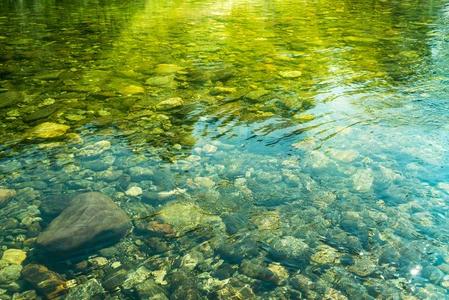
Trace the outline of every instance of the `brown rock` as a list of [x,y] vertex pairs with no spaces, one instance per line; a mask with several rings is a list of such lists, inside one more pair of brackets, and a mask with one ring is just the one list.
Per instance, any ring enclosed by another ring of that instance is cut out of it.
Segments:
[[34,287],[37,291],[48,299],[54,299],[66,293],[67,289],[66,283],[64,279],[58,274],[50,270],[46,267],[42,265],[36,264],[29,264],[23,268],[22,273],[22,277]]
[[51,222],[47,229],[38,236],[37,243],[43,249],[62,256],[66,256],[75,252],[89,250],[89,248],[98,248],[107,246],[120,240],[129,230],[131,226],[130,220],[126,213],[121,209],[107,196],[97,192],[90,192],[81,194],[73,198],[67,208],[62,211],[62,213]]

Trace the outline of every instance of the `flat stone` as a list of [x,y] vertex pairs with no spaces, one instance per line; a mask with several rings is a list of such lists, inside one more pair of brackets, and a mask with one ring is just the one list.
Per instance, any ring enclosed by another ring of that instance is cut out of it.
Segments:
[[315,116],[311,114],[297,114],[293,116],[294,119],[300,121],[300,122],[304,122],[311,121],[315,119]]
[[46,267],[42,265],[36,264],[29,264],[23,268],[22,273],[22,277],[41,294],[45,296],[48,299],[54,299],[64,294],[67,288],[66,283],[62,277],[57,273],[50,270]]
[[130,95],[143,94],[145,91],[143,87],[136,85],[130,85],[126,86],[121,89],[120,88],[120,93],[124,94],[125,95]]
[[21,265],[24,260],[25,260],[27,256],[25,251],[18,249],[8,249],[3,253],[2,260],[3,260],[11,264]]
[[70,289],[65,299],[68,300],[93,299],[103,299],[105,292],[105,291],[99,282],[94,278],[93,278],[75,287]]
[[64,256],[76,251],[87,250],[91,247],[96,248],[104,247],[118,241],[128,232],[131,226],[129,218],[126,213],[117,206],[109,197],[97,192],[90,192],[81,194],[73,198],[67,208],[56,218],[52,221],[45,231],[40,234],[37,239],[37,245],[47,251]]
[[166,100],[164,100],[157,104],[156,109],[161,110],[168,110],[176,108],[182,106],[184,103],[181,97],[175,97],[174,98],[170,98]]
[[224,231],[225,226],[220,217],[206,212],[195,204],[188,202],[171,202],[164,206],[158,213],[158,218],[164,223],[173,229],[176,235],[181,235],[187,232],[203,226],[212,228]]
[[51,115],[59,109],[59,105],[55,105],[46,106],[41,108],[36,111],[25,116],[23,119],[26,122],[32,122],[41,119],[46,118]]
[[83,148],[79,151],[78,155],[84,157],[93,157],[101,155],[104,152],[110,149],[111,148],[111,144],[110,142],[106,140],[102,140],[94,143]]
[[283,71],[279,72],[279,75],[284,78],[297,78],[301,76],[302,74],[302,72],[300,71],[293,70],[289,71]]
[[31,129],[26,133],[26,137],[29,139],[33,139],[38,138],[45,139],[58,137],[64,135],[66,132],[70,127],[66,125],[49,122],[45,122],[38,125]]
[[174,64],[158,64],[155,69],[155,73],[160,74],[170,74],[178,72],[183,70],[184,68]]

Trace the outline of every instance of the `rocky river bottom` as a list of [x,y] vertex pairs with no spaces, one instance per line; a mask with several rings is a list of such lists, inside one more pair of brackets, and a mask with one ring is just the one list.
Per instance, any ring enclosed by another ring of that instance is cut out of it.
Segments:
[[69,299],[125,299],[339,299],[449,299],[449,2],[441,0],[424,2],[408,1],[144,1],[0,1],[0,300]]

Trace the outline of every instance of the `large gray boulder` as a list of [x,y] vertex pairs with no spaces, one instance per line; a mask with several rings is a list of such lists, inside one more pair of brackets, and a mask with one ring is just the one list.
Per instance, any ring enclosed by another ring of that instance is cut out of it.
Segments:
[[40,234],[37,239],[37,244],[46,251],[62,255],[68,255],[75,252],[83,251],[87,251],[92,248],[100,248],[116,242],[126,235],[132,226],[129,218],[125,212],[121,209],[107,196],[97,192],[90,192],[78,195],[73,198],[67,208],[63,210],[61,214],[52,221],[45,231]]

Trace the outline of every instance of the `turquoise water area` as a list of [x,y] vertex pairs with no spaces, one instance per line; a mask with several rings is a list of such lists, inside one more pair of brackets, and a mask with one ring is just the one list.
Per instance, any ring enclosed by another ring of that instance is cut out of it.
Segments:
[[[332,1],[278,0],[100,1],[0,0],[0,299],[439,299],[449,299],[449,3],[445,1]],[[61,222],[54,230],[66,236],[52,245],[43,241],[57,219]],[[125,234],[116,228],[127,217],[130,225]],[[105,236],[91,236],[103,225]]]

